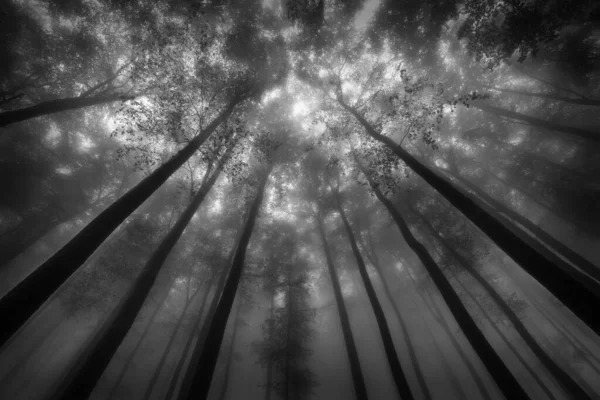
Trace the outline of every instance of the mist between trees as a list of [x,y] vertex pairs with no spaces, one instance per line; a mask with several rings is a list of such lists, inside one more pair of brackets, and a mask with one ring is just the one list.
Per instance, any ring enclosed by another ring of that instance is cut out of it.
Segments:
[[230,1],[6,0],[0,10],[0,378],[0,398],[43,400],[96,399],[285,399],[600,399],[600,113],[600,5],[591,0],[541,1],[234,0]]

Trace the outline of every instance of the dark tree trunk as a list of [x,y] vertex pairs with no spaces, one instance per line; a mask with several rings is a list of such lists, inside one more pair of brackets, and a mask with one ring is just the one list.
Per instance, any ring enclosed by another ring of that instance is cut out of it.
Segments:
[[165,260],[175,245],[203,200],[214,184],[221,171],[219,165],[209,178],[205,181],[183,213],[152,255],[129,290],[80,354],[74,368],[59,384],[50,398],[54,400],[63,399],[83,399],[88,398],[124,338],[134,322],[148,295]]
[[226,109],[182,150],[101,213],[60,250],[28,276],[0,300],[0,318],[3,322],[0,332],[0,347],[4,344],[50,296],[55,291],[75,272],[117,227],[155,191],[182,165],[192,156],[217,127],[227,119],[241,99],[236,99],[230,103]]
[[[413,208],[412,210],[420,219],[427,229],[444,247],[460,265],[462,269],[469,273],[484,289],[511,323],[516,331],[548,370],[556,381],[561,384],[564,389],[577,399],[592,399],[589,395],[565,372],[559,366],[544,350],[526,328],[518,317],[492,286],[489,282],[486,281],[480,273],[473,268],[467,260],[463,257],[450,245],[446,242],[425,217]],[[473,300],[478,304],[480,303],[472,296]],[[471,295],[465,287],[466,294]],[[457,277],[454,278],[460,283]]]
[[149,381],[149,384],[144,393],[143,399],[149,399],[156,384],[169,354],[185,318],[186,313],[195,298],[200,291],[204,289],[208,292],[212,284],[212,277],[206,288],[202,285],[187,301],[181,313],[174,330],[167,344],[164,349],[160,359]]
[[402,399],[414,399],[414,398],[403,370],[399,361],[392,337],[383,311],[369,277],[366,266],[357,246],[355,238],[350,225],[343,210],[340,197],[336,187],[335,194],[336,208],[340,214],[354,254],[360,274],[362,278],[369,300],[374,312],[390,369],[397,389]]
[[395,221],[404,239],[409,246],[417,255],[425,267],[460,327],[478,355],[490,372],[505,397],[512,399],[530,399],[527,394],[494,350],[483,334],[479,329],[445,276],[426,249],[412,234],[407,224],[392,204],[381,192],[373,182],[367,172],[363,170],[376,196],[384,205]]
[[215,287],[215,290],[203,324],[200,325],[206,304],[206,300],[208,295],[208,288],[204,296],[203,301],[203,305],[192,325],[195,328],[188,338],[182,352],[179,360],[170,380],[167,392],[164,399],[172,399],[176,389],[178,381],[194,339],[197,338],[196,347],[201,347],[204,343],[210,322],[213,318],[229,272],[229,265],[232,263],[228,263],[223,268],[219,275],[219,279]]
[[540,98],[554,100],[574,104],[588,106],[600,106],[600,100],[583,97],[579,97],[575,98],[571,97],[567,97],[555,94],[549,93],[541,93],[522,91],[510,89],[505,89],[493,87],[490,87],[490,89],[501,92]]
[[560,125],[538,118],[526,115],[516,112],[497,107],[482,102],[478,102],[470,105],[474,108],[503,117],[524,122],[532,126],[543,128],[571,135],[590,141],[596,142],[600,141],[600,132],[597,132],[581,128]]
[[171,290],[167,290],[161,300],[160,300],[149,318],[148,322],[145,327],[137,342],[135,346],[130,353],[120,370],[118,377],[113,386],[111,390],[105,399],[106,400],[110,400],[114,398],[114,394],[118,389],[125,375],[125,374],[138,351],[149,332],[157,315],[168,298]]
[[600,290],[596,293],[570,276],[521,239],[508,229],[498,220],[487,212],[464,192],[423,164],[399,146],[390,138],[380,134],[353,108],[347,105],[339,98],[340,105],[358,120],[372,138],[386,145],[416,173],[420,176],[477,226],[526,271],[544,286],[569,308],[596,333],[600,335],[600,318],[596,310],[600,309]]
[[323,224],[320,213],[317,217],[317,222],[318,228],[326,258],[327,265],[331,280],[343,334],[349,361],[356,398],[360,400],[366,400],[368,397],[365,383],[360,364],[360,361],[353,336],[346,307],[344,301],[338,277],[330,251]]
[[[551,235],[525,217],[518,213],[486,193],[480,188],[466,179],[456,174],[451,175],[464,185],[478,197],[491,206],[497,212],[507,217],[515,223],[520,225],[534,235],[536,239],[560,256],[567,260],[581,270],[600,282],[600,269],[568,247],[556,239]],[[528,234],[516,226],[510,228],[517,235],[525,239]],[[573,267],[566,264],[562,267],[570,269]],[[557,264],[561,264],[557,259]]]
[[124,96],[120,94],[113,94],[109,95],[102,95],[91,97],[78,97],[52,100],[40,103],[33,106],[17,110],[0,112],[0,128],[14,123],[46,115],[93,106],[103,104],[115,102],[122,100],[127,100],[132,97]]
[[197,345],[183,380],[181,390],[178,397],[181,400],[203,399],[207,398],[228,318],[238,287],[243,270],[245,254],[262,201],[266,184],[273,167],[272,163],[266,171],[258,188],[257,194],[249,212],[246,224],[238,245],[233,263],[220,300],[217,305],[213,320],[206,320],[210,324],[205,342]]
[[231,365],[233,361],[233,357],[235,352],[235,346],[237,333],[240,323],[240,312],[242,305],[242,298],[238,299],[238,304],[234,322],[230,345],[228,351],[227,359],[227,363],[225,367],[225,374],[219,398],[219,400],[225,400],[228,389],[230,377],[231,369]]
[[405,340],[412,366],[414,370],[426,400],[431,400],[432,397],[426,382],[421,368],[419,364],[418,360],[407,325],[393,296],[386,279],[385,278],[375,249],[371,240],[369,240],[368,248],[362,243],[367,257],[376,270],[382,282],[384,291],[393,308],[400,325]]
[[[479,300],[468,289],[453,272],[453,276],[455,280],[462,289],[465,294],[469,297],[480,311],[485,319],[495,332],[523,366],[536,382],[538,385],[551,400],[557,400],[550,390],[545,384],[538,375],[522,356],[519,352],[497,325],[491,318]],[[589,399],[589,395],[581,398],[585,398]],[[581,397],[573,397],[578,399]],[[583,392],[584,396],[585,392]]]
[[[271,356],[269,359],[267,365],[266,388],[264,400],[271,400],[271,394],[273,383],[273,361]],[[271,301],[270,314],[269,318],[274,318],[275,312],[275,291],[271,295]],[[273,330],[271,325],[269,329],[268,337],[273,337]]]
[[0,267],[4,266],[22,253],[57,226],[72,216],[63,215],[53,218],[47,214],[51,212],[45,209],[43,214],[36,214],[25,217],[16,227],[0,235]]
[[446,354],[443,351],[438,343],[437,339],[431,334],[434,346],[441,359],[443,367],[446,371],[450,377],[452,385],[459,395],[459,399],[468,399],[469,397],[465,391],[453,368],[449,364]]
[[415,290],[431,314],[442,328],[454,347],[462,361],[464,363],[474,380],[476,385],[484,399],[491,400],[491,397],[487,389],[478,372],[473,364],[458,342],[454,334],[438,309],[434,310],[418,287],[411,274],[407,270],[407,274]]

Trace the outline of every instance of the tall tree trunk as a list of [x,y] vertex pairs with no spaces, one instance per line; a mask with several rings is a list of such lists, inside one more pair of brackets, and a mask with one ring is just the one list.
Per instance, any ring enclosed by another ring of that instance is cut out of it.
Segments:
[[0,267],[5,266],[16,257],[22,253],[57,226],[71,217],[71,215],[63,215],[53,218],[48,215],[49,210],[45,210],[45,212],[40,214],[34,214],[26,217],[14,228],[0,235]]
[[200,324],[202,320],[209,290],[204,294],[203,305],[192,325],[195,328],[190,335],[184,347],[176,367],[171,377],[165,399],[172,399],[175,392],[180,375],[188,356],[189,351],[195,338],[197,338],[196,347],[204,345],[205,339],[210,322],[213,318],[229,272],[229,267],[231,263],[227,263],[220,272],[218,282],[216,283],[215,290],[202,325]]
[[291,367],[291,353],[290,344],[292,339],[291,336],[292,327],[293,305],[294,304],[292,290],[292,270],[293,266],[292,257],[290,257],[290,262],[287,269],[287,284],[286,307],[287,311],[286,332],[285,361],[284,386],[285,384],[284,395],[284,400],[291,400],[292,396],[292,389],[291,385],[292,381]]
[[[267,365],[266,388],[264,400],[271,400],[271,394],[273,383],[272,384],[273,378],[273,361],[271,356],[269,359]],[[275,313],[275,290],[271,295],[271,300],[270,313],[269,318],[273,320]],[[269,328],[268,337],[273,337],[273,329],[271,325]]]
[[403,370],[399,361],[392,337],[383,311],[369,277],[366,266],[357,246],[355,238],[350,225],[343,210],[340,197],[336,187],[335,194],[336,207],[340,215],[350,242],[357,264],[361,276],[371,305],[373,309],[376,319],[386,354],[387,360],[397,389],[402,399],[412,399],[414,398]]
[[427,300],[424,295],[419,289],[417,284],[407,268],[407,274],[412,284],[414,289],[425,305],[430,313],[436,321],[442,328],[454,347],[462,361],[464,363],[474,380],[476,385],[484,399],[491,400],[491,397],[477,370],[463,349],[441,313],[438,313],[439,309],[434,310]]
[[487,280],[484,279],[482,275],[439,234],[428,220],[418,211],[411,207],[412,211],[418,216],[422,223],[436,240],[437,239],[459,264],[461,268],[470,274],[482,287],[511,323],[517,332],[532,351],[540,360],[552,375],[555,380],[560,383],[563,388],[573,396],[578,399],[587,399],[591,400],[590,396],[552,359],[529,332],[518,317]]
[[569,332],[567,328],[563,326],[550,315],[538,302],[533,302],[536,308],[547,320],[556,331],[558,333],[563,336],[574,350],[581,352],[591,368],[600,376],[600,369],[595,364],[600,365],[600,360],[597,355],[591,352],[576,336]]
[[14,123],[42,116],[66,111],[79,109],[96,105],[111,103],[123,100],[128,100],[134,98],[131,96],[125,96],[121,94],[113,94],[109,95],[100,95],[92,97],[80,97],[57,99],[43,102],[32,106],[17,110],[0,112],[0,128]]
[[170,290],[167,290],[161,300],[160,300],[149,318],[148,322],[145,327],[137,342],[135,346],[131,351],[129,355],[124,363],[114,384],[111,390],[105,399],[106,400],[110,400],[114,398],[114,394],[118,389],[130,365],[149,332],[151,328],[156,317],[163,306],[166,302],[170,294]]
[[181,400],[203,399],[207,398],[228,318],[242,274],[245,255],[264,194],[265,189],[273,164],[270,164],[258,187],[258,192],[249,212],[247,221],[236,252],[221,298],[217,306],[213,319],[209,321],[210,325],[205,342],[196,346],[186,373],[183,380],[181,390],[178,397]]
[[368,397],[365,383],[360,364],[360,361],[352,333],[347,310],[344,301],[336,269],[331,255],[323,224],[320,211],[317,220],[318,229],[326,257],[327,265],[331,280],[337,307],[349,361],[353,384],[357,400],[366,400]]
[[116,228],[155,191],[184,163],[190,158],[219,125],[225,121],[233,111],[235,106],[243,100],[237,97],[197,136],[183,149],[161,166],[101,213],[72,239],[66,245],[21,282],[0,300],[0,318],[3,322],[0,332],[0,346],[6,342],[49,297],[55,291],[75,272]]
[[540,93],[523,91],[511,89],[506,89],[494,87],[487,87],[490,89],[501,92],[506,93],[535,97],[559,101],[573,104],[589,106],[600,106],[600,99],[593,99],[585,97],[578,97],[576,98],[563,96],[551,93]]
[[437,339],[431,334],[434,346],[441,359],[443,367],[446,371],[450,377],[451,383],[455,390],[459,395],[459,399],[468,399],[469,397],[465,391],[461,383],[454,370],[449,363],[446,355],[438,343]]
[[[202,185],[186,209],[152,255],[129,290],[89,342],[85,346],[71,372],[66,375],[54,390],[50,398],[54,400],[75,398],[84,399],[90,395],[99,379],[134,322],[148,295],[165,260],[175,245],[203,200],[214,184],[221,171],[220,164]],[[208,169],[205,177],[209,176],[210,171]]]
[[353,108],[344,103],[341,97],[338,101],[343,108],[354,116],[365,129],[368,135],[387,146],[416,173],[435,189],[478,227],[526,271],[543,285],[568,307],[595,332],[600,334],[600,318],[596,310],[600,309],[600,290],[596,293],[574,279],[513,233],[494,217],[488,213],[472,199],[446,179],[440,176],[399,146],[390,138],[379,133]]
[[376,270],[380,278],[385,294],[393,308],[400,325],[405,340],[412,366],[423,393],[425,399],[430,400],[432,399],[431,393],[426,382],[421,368],[419,364],[418,360],[407,325],[393,296],[387,280],[386,280],[370,236],[369,239],[368,247],[361,241],[367,257]]
[[172,334],[164,349],[160,359],[149,381],[149,383],[143,395],[143,399],[149,399],[156,384],[169,354],[185,318],[186,313],[195,298],[203,289],[210,290],[213,278],[211,278],[207,286],[203,285],[195,291],[195,292],[187,301],[182,311]]
[[[492,328],[504,343],[511,351],[517,359],[532,377],[550,400],[556,400],[555,396],[553,395],[551,391],[538,375],[521,355],[520,353],[491,318],[479,300],[468,289],[460,280],[452,270],[452,274],[455,280],[462,289],[465,294],[469,297],[480,311],[485,319]],[[583,393],[584,397],[574,397],[572,398],[590,399],[590,397],[583,391],[579,387],[579,392]]]
[[242,305],[242,300],[240,297],[238,300],[238,304],[232,331],[231,340],[228,352],[227,359],[227,363],[225,369],[225,374],[219,398],[219,400],[225,400],[228,390],[229,383],[230,379],[231,367],[235,351],[235,346],[237,333],[240,323],[240,313]]
[[505,397],[513,399],[530,399],[527,394],[506,366],[479,329],[445,276],[426,249],[412,234],[407,224],[392,204],[381,192],[357,160],[359,166],[367,178],[376,196],[383,204],[394,219],[405,241],[416,254],[425,267],[460,327],[484,364],[488,369]]
[[483,102],[477,102],[470,105],[474,108],[503,117],[524,122],[532,126],[543,128],[571,135],[594,142],[600,141],[600,132],[597,132],[581,128],[560,125],[541,119],[490,105]]
[[[600,269],[568,247],[525,217],[511,209],[485,192],[480,188],[466,179],[457,174],[452,173],[451,176],[464,185],[478,197],[491,206],[497,212],[507,217],[515,223],[519,224],[529,232],[544,245],[560,256],[575,266],[595,279],[600,281]],[[528,234],[515,226],[510,229],[521,237]],[[491,212],[494,210],[487,210]]]

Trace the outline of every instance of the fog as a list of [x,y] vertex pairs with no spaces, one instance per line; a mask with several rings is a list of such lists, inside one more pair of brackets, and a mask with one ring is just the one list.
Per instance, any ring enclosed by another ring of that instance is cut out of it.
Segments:
[[100,0],[5,0],[0,17],[0,398],[21,400],[112,399],[486,399],[600,399],[600,113],[600,6],[593,1],[544,2],[273,0],[134,1]]

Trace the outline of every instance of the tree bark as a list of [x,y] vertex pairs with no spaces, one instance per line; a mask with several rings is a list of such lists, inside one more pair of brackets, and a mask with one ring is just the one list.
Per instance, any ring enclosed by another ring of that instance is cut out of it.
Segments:
[[[143,399],[149,399],[156,384],[169,354],[181,327],[186,313],[196,296],[204,288],[203,284],[187,301],[181,313],[174,330],[167,344],[164,349],[158,364],[149,380],[149,384],[144,393]],[[211,278],[206,288],[206,293],[211,288],[213,278]]]
[[367,257],[376,270],[381,280],[384,291],[393,308],[400,325],[405,340],[412,366],[414,370],[426,400],[431,400],[432,398],[431,393],[426,382],[416,354],[414,348],[407,325],[392,294],[392,292],[385,278],[375,250],[372,242],[369,239],[369,251],[363,242],[363,246]]
[[470,105],[474,108],[503,117],[524,122],[530,125],[563,133],[578,137],[589,141],[598,142],[600,141],[600,132],[596,132],[586,129],[568,126],[563,126],[539,118],[526,115],[516,112],[497,107],[482,102],[478,102]]
[[220,273],[218,281],[204,320],[204,324],[200,325],[205,308],[208,291],[204,294],[203,305],[196,318],[193,324],[195,328],[188,338],[176,367],[171,377],[165,399],[172,399],[176,389],[179,378],[194,339],[197,337],[196,347],[203,346],[210,322],[213,318],[229,272],[228,268],[231,263],[227,263]]
[[362,280],[375,315],[388,362],[396,387],[401,398],[410,400],[414,398],[407,380],[398,358],[392,337],[383,311],[369,277],[366,266],[357,246],[354,235],[342,207],[341,200],[336,187],[335,194],[336,207],[340,215],[342,220],[352,248]]
[[42,213],[41,215],[37,213],[26,217],[13,229],[0,235],[0,268],[6,265],[11,261],[51,231],[57,226],[69,219],[72,215],[61,215],[54,218],[46,214]]
[[226,369],[224,379],[219,398],[219,400],[225,400],[228,389],[230,377],[231,370],[231,366],[235,350],[235,345],[237,333],[240,323],[240,312],[242,305],[242,299],[240,298],[238,302],[237,310],[235,316],[235,320],[233,325],[233,329],[231,337],[231,341],[228,352]]
[[345,104],[341,98],[337,100],[343,108],[354,116],[365,129],[369,136],[386,145],[417,174],[421,177],[478,227],[525,270],[544,286],[569,308],[596,333],[600,335],[600,318],[595,310],[600,309],[600,292],[590,290],[558,267],[508,229],[493,216],[488,213],[464,192],[423,164],[399,146],[390,138],[380,134],[353,108]]
[[326,258],[327,266],[330,276],[338,310],[341,325],[349,361],[353,384],[357,400],[367,400],[368,396],[357,350],[353,336],[347,310],[344,301],[339,281],[332,257],[330,251],[323,224],[320,211],[317,220],[318,229]]
[[478,355],[490,372],[505,397],[512,399],[530,399],[527,394],[506,366],[479,329],[447,279],[426,249],[412,234],[405,221],[389,200],[381,193],[368,174],[356,160],[359,166],[367,178],[376,196],[384,205],[395,221],[404,239],[409,246],[417,255],[425,267],[460,327]]
[[[214,184],[221,171],[220,165],[202,185],[186,209],[152,255],[129,290],[93,337],[85,346],[78,358],[73,371],[67,374],[57,386],[49,398],[53,400],[64,399],[83,399],[88,398],[124,338],[133,324],[148,295],[165,260],[175,245],[203,200]],[[210,171],[206,170],[207,177]]]
[[0,128],[18,122],[46,115],[93,106],[97,105],[110,103],[122,100],[129,100],[132,96],[125,96],[121,94],[113,94],[109,95],[102,95],[91,97],[78,97],[52,100],[43,102],[32,106],[17,110],[0,112]]
[[51,295],[55,291],[75,272],[116,228],[155,191],[182,165],[191,157],[218,126],[226,120],[233,111],[235,107],[242,99],[236,98],[197,136],[184,148],[101,213],[60,250],[28,276],[0,300],[0,320],[4,321],[0,334],[0,347],[4,344]]
[[[464,185],[478,197],[491,206],[497,212],[505,216],[514,223],[518,224],[533,234],[535,238],[554,252],[572,264],[598,281],[600,281],[600,269],[568,247],[556,239],[551,235],[525,217],[506,206],[486,193],[480,188],[466,179],[454,173],[450,175]],[[510,229],[521,237],[528,234],[517,226],[515,226]],[[563,268],[572,268],[567,263]]]
[[140,337],[135,346],[122,366],[117,379],[111,390],[105,399],[106,400],[110,400],[114,398],[114,395],[120,386],[120,384],[130,364],[135,357],[145,338],[149,332],[158,313],[168,298],[170,293],[169,289],[158,303],[151,315]]
[[181,400],[203,399],[207,398],[228,318],[243,271],[245,255],[264,194],[265,187],[273,167],[271,163],[265,173],[258,187],[258,192],[249,212],[247,221],[242,235],[220,300],[217,305],[213,320],[207,321],[210,325],[205,341],[201,346],[198,342],[183,380],[181,390],[178,397]]
[[[551,400],[556,400],[555,397],[547,386],[538,375],[521,355],[519,352],[491,318],[479,300],[468,289],[459,279],[453,271],[452,274],[454,279],[463,290],[464,293],[473,301],[475,305],[480,311],[487,322],[501,339],[536,382],[538,385]],[[573,397],[579,399],[591,399],[585,392],[580,389],[578,390],[583,393],[584,397]]]
[[[529,332],[518,317],[492,286],[489,282],[485,280],[481,274],[473,268],[467,260],[463,257],[451,246],[441,236],[424,216],[416,210],[412,209],[433,237],[439,241],[444,247],[460,265],[468,273],[479,283],[511,323],[520,336],[551,374],[554,379],[568,392],[575,398],[580,399],[587,399],[591,400],[591,398],[546,352]],[[477,301],[473,296],[473,301]]]
[[415,291],[421,299],[435,320],[442,328],[449,339],[473,378],[477,387],[484,399],[491,400],[491,397],[487,389],[478,372],[473,364],[458,342],[454,334],[445,320],[439,309],[434,310],[418,287],[418,286],[407,268],[407,274],[413,286]]
[[585,97],[581,97],[573,98],[550,93],[540,93],[523,91],[511,89],[507,89],[492,87],[488,87],[490,89],[501,92],[540,98],[554,100],[574,104],[588,106],[600,106],[600,99],[593,99]]

